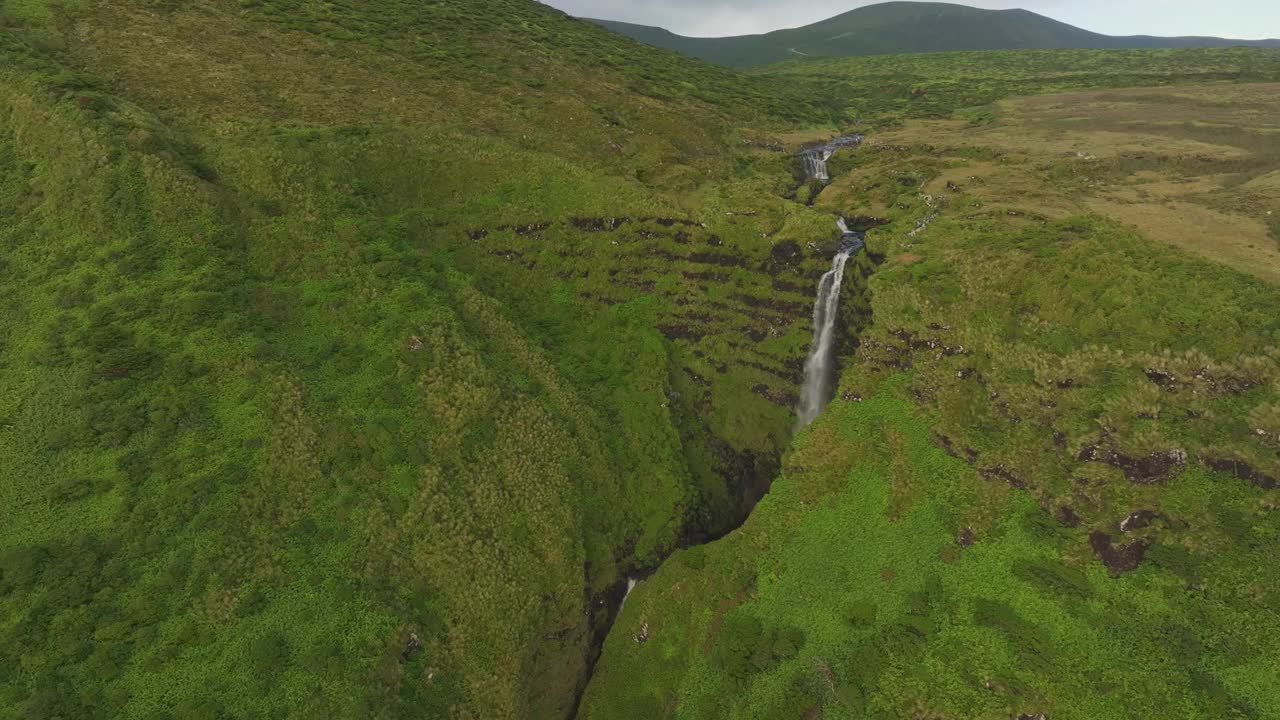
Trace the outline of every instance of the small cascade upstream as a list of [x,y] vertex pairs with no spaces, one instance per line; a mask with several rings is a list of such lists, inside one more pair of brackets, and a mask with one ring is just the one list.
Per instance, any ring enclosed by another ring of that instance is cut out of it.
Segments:
[[830,180],[827,168],[827,162],[833,154],[832,151],[824,149],[817,149],[819,150],[807,151],[801,155],[805,165],[805,172],[807,176],[825,182]]
[[827,163],[837,150],[847,147],[854,147],[862,143],[865,137],[859,134],[836,137],[825,144],[805,149],[798,154],[804,164],[804,170],[807,177],[818,180],[825,183],[830,180]]
[[862,234],[849,230],[844,219],[838,218],[837,225],[843,235],[831,269],[820,280],[814,308],[814,332],[809,354],[805,363],[804,379],[797,408],[797,430],[811,424],[830,401],[833,391],[835,368],[834,350],[836,338],[836,324],[839,302],[845,267],[850,257],[863,248],[864,238]]

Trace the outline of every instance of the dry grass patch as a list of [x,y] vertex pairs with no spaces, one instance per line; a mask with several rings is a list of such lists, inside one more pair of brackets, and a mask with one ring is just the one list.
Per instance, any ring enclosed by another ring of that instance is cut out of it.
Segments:
[[[1280,282],[1280,183],[1280,145],[1274,138],[1280,127],[1280,83],[1216,84],[1178,88],[1115,89],[1013,99],[998,103],[997,121],[984,127],[970,127],[960,120],[917,121],[875,137],[883,145],[928,148],[935,158],[956,163],[930,179],[924,190],[932,195],[963,195],[971,208],[994,206],[1054,219],[1092,211],[1135,226],[1142,234],[1273,282]],[[834,186],[826,194],[840,196]]]
[[1147,236],[1222,263],[1272,282],[1280,283],[1280,249],[1268,235],[1268,229],[1263,223],[1237,215],[1224,213],[1198,204],[1179,201],[1147,202],[1127,202],[1099,197],[1090,199],[1087,204],[1090,210],[1134,226]]

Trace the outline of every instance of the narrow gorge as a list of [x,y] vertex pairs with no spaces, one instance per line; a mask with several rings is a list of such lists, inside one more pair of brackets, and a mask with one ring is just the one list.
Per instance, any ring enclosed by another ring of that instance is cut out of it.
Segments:
[[[852,230],[846,218],[837,216],[834,223],[839,235],[828,270],[808,276],[816,280],[812,310],[812,336],[801,372],[797,374],[798,394],[792,404],[794,416],[790,434],[801,431],[816,419],[831,401],[839,372],[839,358],[850,353],[856,345],[856,334],[869,320],[867,281],[875,265],[867,256],[864,230]],[[633,569],[603,593],[591,599],[594,619],[588,668],[592,671],[606,640],[631,593],[658,569],[656,565]],[[719,539],[741,526],[767,491],[780,466],[780,457],[773,457],[764,467],[769,468],[767,476],[761,476],[757,466],[754,479],[748,475],[736,479],[747,483],[734,489],[742,494],[737,510],[719,529],[699,527],[695,519],[678,549],[694,548]],[[806,181],[823,185],[832,179],[826,163],[841,149],[858,147],[864,140],[864,135],[847,135],[804,149],[794,156]],[[816,262],[816,254],[831,252],[831,239],[808,242],[814,253],[808,258]],[[672,342],[682,343],[696,338],[696,333],[686,331],[667,336]],[[773,278],[774,295],[779,287],[789,289],[783,281]],[[696,373],[686,367],[683,374],[697,378]],[[789,251],[784,242],[781,256],[800,250]],[[622,223],[613,221],[607,224],[616,229]],[[725,478],[732,485],[735,478]]]
[[[747,70],[687,58],[558,10],[605,1],[0,0],[0,496],[0,720],[211,720],[306,717],[382,720],[731,720],[1280,718],[1280,564],[1280,212],[1280,48],[983,50],[998,16],[1062,30],[1056,20],[898,1],[819,22],[853,57],[767,34],[742,41]],[[898,53],[940,29],[965,36],[972,53]]]

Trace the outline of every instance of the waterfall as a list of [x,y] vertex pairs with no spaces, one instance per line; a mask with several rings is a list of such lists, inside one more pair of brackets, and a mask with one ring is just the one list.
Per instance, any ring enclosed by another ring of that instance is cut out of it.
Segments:
[[806,152],[802,155],[805,166],[805,171],[807,176],[825,182],[829,181],[830,179],[827,169],[827,162],[833,154],[831,151],[823,149],[818,149]]
[[637,585],[639,581],[633,577],[629,577],[627,580],[626,589],[621,602],[619,605],[619,612],[625,605],[626,600]]
[[834,347],[838,304],[846,264],[850,257],[862,248],[864,240],[862,234],[849,230],[844,219],[840,217],[836,223],[842,234],[842,239],[831,270],[824,274],[820,281],[814,308],[814,332],[809,354],[805,364],[804,380],[797,409],[797,427],[802,428],[808,425],[817,417],[830,401],[833,390],[834,374]]
[[[849,229],[843,217],[837,219],[837,225],[841,233],[841,241],[830,271],[824,274],[820,282],[814,308],[814,332],[809,355],[806,360],[804,380],[797,409],[797,429],[807,426],[815,419],[830,401],[834,382],[834,345],[838,305],[845,266],[849,258],[863,247],[864,235]],[[807,176],[825,183],[830,180],[826,163],[838,149],[859,146],[865,139],[864,135],[855,134],[835,138],[827,143],[799,152]]]
[[798,155],[803,161],[806,176],[827,183],[830,179],[827,167],[827,163],[837,150],[846,147],[855,147],[864,141],[864,135],[851,135],[838,137],[824,144],[803,150]]

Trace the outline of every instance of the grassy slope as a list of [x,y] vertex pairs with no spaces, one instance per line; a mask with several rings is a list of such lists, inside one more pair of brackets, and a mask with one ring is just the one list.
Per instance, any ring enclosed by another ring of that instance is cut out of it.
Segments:
[[904,53],[977,50],[1221,47],[1236,45],[1275,45],[1278,41],[1242,41],[1207,38],[1114,37],[1091,32],[1024,10],[988,10],[947,3],[889,2],[856,9],[801,28],[785,29],[760,35],[714,38],[683,37],[659,28],[609,21],[593,21],[636,40],[713,62],[737,67],[756,66],[796,59],[798,55],[823,58]]
[[[1269,588],[1280,580],[1266,560],[1280,540],[1275,483],[1280,477],[1280,323],[1280,293],[1257,279],[1182,255],[1097,216],[1049,220],[1021,206],[1044,192],[1080,194],[1103,168],[1083,168],[1078,160],[1038,158],[1027,194],[995,198],[964,170],[969,163],[1017,166],[1021,159],[984,148],[960,132],[945,145],[871,144],[833,163],[838,192],[819,195],[817,205],[882,211],[893,223],[872,233],[870,248],[888,258],[871,280],[873,323],[847,366],[835,405],[794,443],[779,480],[742,530],[716,543],[679,553],[630,596],[587,695],[581,717],[782,718],[1005,718],[1043,713],[1050,718],[1278,717],[1280,694],[1273,671],[1279,612]],[[947,77],[947,57],[898,58],[899,64],[936,79],[935,108],[968,104],[974,91]],[[966,56],[988,93],[1016,77],[980,69],[1010,56]],[[922,188],[939,187],[943,176],[958,179],[929,200],[944,211],[924,232],[906,236],[930,212]],[[1243,160],[1221,165],[1244,180],[1269,171]],[[1172,153],[1148,161],[1157,172],[1173,171],[1189,161]],[[889,103],[878,117],[892,124],[914,109]],[[1119,83],[1128,71],[1124,56],[1113,57]]]
[[[801,82],[746,78],[640,48],[528,2],[482,3],[86,3],[5,3],[0,92],[5,314],[0,436],[6,521],[0,534],[0,713],[16,717],[422,716],[563,717],[587,662],[591,595],[672,547],[689,519],[707,531],[723,527],[786,442],[796,363],[804,354],[813,276],[822,269],[831,217],[780,199],[792,184],[783,161],[741,125],[821,124],[832,115]],[[412,633],[425,647],[404,655]]]
[[[759,320],[751,298],[771,291],[766,232],[829,233],[829,220],[777,198],[788,171],[744,152],[738,123],[823,122],[826,112],[795,91],[652,51],[530,2],[166,3],[5,4],[0,100],[4,326],[0,445],[5,520],[0,531],[0,715],[7,717],[519,717],[564,717],[587,664],[593,598],[628,568],[655,563],[690,524],[712,530],[735,518],[745,482],[767,471],[786,439],[789,409],[749,390],[795,384],[783,361],[804,351],[804,327],[780,332],[748,367],[729,357],[728,341]],[[668,276],[673,265],[692,273],[732,272],[719,297],[707,297],[704,280]],[[698,328],[705,351],[654,328]],[[681,367],[713,364],[695,393]],[[758,219],[724,215],[728,203],[758,205]],[[626,228],[598,233],[592,224],[625,216]]]

